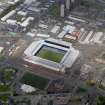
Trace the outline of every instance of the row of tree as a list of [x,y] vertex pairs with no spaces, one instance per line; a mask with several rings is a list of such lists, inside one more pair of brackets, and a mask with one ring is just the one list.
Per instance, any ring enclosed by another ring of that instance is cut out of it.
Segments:
[[93,8],[101,9],[102,7],[102,5],[98,2],[95,0],[80,0],[80,5],[90,8],[92,7]]

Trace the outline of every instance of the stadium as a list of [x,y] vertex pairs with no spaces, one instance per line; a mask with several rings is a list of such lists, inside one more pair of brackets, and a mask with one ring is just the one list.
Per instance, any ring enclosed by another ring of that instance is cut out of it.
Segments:
[[35,64],[48,68],[52,70],[63,72],[65,72],[65,68],[70,68],[76,60],[77,59],[79,55],[79,51],[73,48],[71,44],[67,42],[61,41],[56,39],[48,38],[50,39],[36,41],[32,42],[32,43],[24,52],[24,56],[25,54],[24,60],[30,63]]

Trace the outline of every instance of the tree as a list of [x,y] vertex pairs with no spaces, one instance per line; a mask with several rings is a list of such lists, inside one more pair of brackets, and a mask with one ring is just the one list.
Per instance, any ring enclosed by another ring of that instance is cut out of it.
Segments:
[[53,5],[49,7],[49,14],[50,14],[55,17],[58,17],[60,14],[60,6],[57,4],[53,4]]
[[100,5],[96,0],[81,0],[80,3],[80,5],[84,6],[88,8],[91,8],[89,7],[94,8],[101,9],[102,7],[101,3]]
[[97,105],[105,105],[105,97],[103,96],[99,96],[97,99]]
[[53,105],[53,100],[50,100],[48,103],[48,105]]

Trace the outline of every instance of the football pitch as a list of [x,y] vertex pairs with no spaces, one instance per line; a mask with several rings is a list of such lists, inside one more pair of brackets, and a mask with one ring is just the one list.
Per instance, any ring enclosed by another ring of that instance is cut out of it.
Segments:
[[53,61],[59,63],[60,63],[60,62],[64,56],[65,55],[65,51],[64,51],[54,48],[44,46],[44,47],[40,49],[36,55],[37,56],[47,60]]
[[49,79],[48,79],[44,77],[39,76],[28,72],[24,74],[20,81],[21,83],[29,85],[42,90],[45,89],[46,86],[48,85]]

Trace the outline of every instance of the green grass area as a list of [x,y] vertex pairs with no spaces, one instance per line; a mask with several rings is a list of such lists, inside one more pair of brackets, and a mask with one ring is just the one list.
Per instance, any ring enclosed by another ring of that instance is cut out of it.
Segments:
[[105,91],[105,86],[101,84],[99,87],[101,89]]
[[86,83],[78,87],[77,92],[77,93],[81,92],[85,92],[89,90],[87,89],[89,89],[95,85],[96,84],[92,81],[88,80],[87,82],[86,80]]
[[0,61],[2,61],[6,58],[5,57],[3,53],[0,53]]
[[17,14],[15,17],[16,20],[20,22],[23,17],[22,15]]
[[8,32],[8,36],[12,37],[16,37],[16,33],[14,32]]
[[0,92],[5,92],[10,91],[10,89],[9,85],[3,84],[5,85],[0,84]]
[[105,105],[105,97],[103,96],[99,96],[98,98],[97,96],[96,105]]
[[86,85],[90,86],[94,86],[95,84],[95,82],[90,80],[88,80],[87,82],[86,80]]
[[101,58],[105,60],[105,53],[103,53],[101,57]]
[[83,6],[87,7],[88,8],[92,8],[101,9],[102,7],[102,5],[95,0],[80,0],[80,4]]
[[5,81],[11,81],[13,78],[15,74],[15,70],[11,68],[7,68],[3,71],[2,75],[3,73],[3,79],[4,77]]
[[0,72],[1,81],[4,83],[11,83],[14,78],[16,74],[16,70],[12,68],[2,68],[2,70]]
[[[6,103],[6,101],[7,103],[10,96],[10,94],[2,94],[4,95],[0,95],[0,101],[2,101]],[[2,104],[5,105],[7,104]]]
[[31,105],[31,100],[28,98],[25,97],[20,99],[16,98],[14,100],[14,104],[12,105]]
[[64,57],[64,53],[58,52],[53,51],[48,49],[41,49],[37,54],[36,56],[38,56],[44,59],[45,59],[59,63],[62,59]]
[[83,85],[79,87],[78,86],[77,93],[80,93],[88,91],[88,89],[91,87],[89,85],[85,84]]
[[48,13],[54,17],[55,17],[55,18],[60,16],[60,6],[56,3],[55,3],[49,7]]
[[49,81],[48,79],[34,74],[30,73],[28,73],[28,72],[24,74],[20,81],[21,83],[29,85],[39,89],[44,89],[47,85]]

